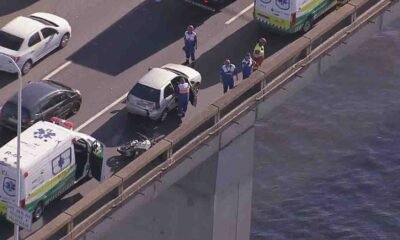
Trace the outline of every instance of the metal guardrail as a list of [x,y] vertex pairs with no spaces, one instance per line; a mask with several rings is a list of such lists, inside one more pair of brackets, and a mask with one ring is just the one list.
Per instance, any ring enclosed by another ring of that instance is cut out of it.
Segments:
[[[167,136],[153,147],[108,179],[89,194],[73,205],[27,239],[74,239],[80,236],[104,216],[133,195],[141,194],[139,190],[157,179],[179,163],[183,158],[234,122],[238,117],[254,108],[258,103],[272,94],[294,78],[291,77],[297,74],[310,63],[340,43],[354,31],[386,9],[393,1],[387,0],[376,1],[370,0],[351,0],[347,4],[325,17],[309,32],[275,54],[265,60],[263,66],[252,74],[250,78],[243,82]],[[137,178],[137,173],[149,165],[160,162],[141,178]]]

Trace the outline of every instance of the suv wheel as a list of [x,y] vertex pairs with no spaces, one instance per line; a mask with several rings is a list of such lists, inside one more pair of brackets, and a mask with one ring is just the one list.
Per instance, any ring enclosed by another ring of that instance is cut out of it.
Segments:
[[162,113],[159,119],[160,122],[164,122],[167,118],[168,114],[168,110],[166,108]]
[[33,219],[33,221],[35,221],[39,219],[42,215],[44,210],[44,204],[42,201],[38,203],[32,215]]
[[303,33],[307,33],[312,27],[312,17],[309,17],[304,23],[302,29]]
[[67,33],[66,34],[65,33],[61,39],[60,43],[59,44],[59,48],[63,48],[67,46],[70,39],[70,35],[71,34]]
[[73,115],[77,114],[80,108],[80,104],[79,102],[75,102],[72,106],[71,111],[71,115]]
[[31,60],[27,60],[24,64],[21,71],[22,75],[25,75],[31,70],[32,66],[32,62]]

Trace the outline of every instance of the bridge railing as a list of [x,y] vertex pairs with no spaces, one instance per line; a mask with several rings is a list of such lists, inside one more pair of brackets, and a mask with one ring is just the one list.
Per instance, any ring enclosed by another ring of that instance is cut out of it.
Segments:
[[163,175],[197,148],[231,124],[235,124],[235,120],[244,113],[253,109],[258,103],[268,97],[283,86],[311,62],[339,44],[345,44],[345,40],[351,33],[386,9],[394,1],[386,0],[352,0],[346,4],[319,21],[312,30],[265,60],[262,67],[253,73],[250,78],[240,83],[233,89],[171,133],[153,147],[126,166],[72,206],[63,212],[53,220],[27,239],[75,239],[81,235],[107,214],[130,197],[142,194],[140,190]]

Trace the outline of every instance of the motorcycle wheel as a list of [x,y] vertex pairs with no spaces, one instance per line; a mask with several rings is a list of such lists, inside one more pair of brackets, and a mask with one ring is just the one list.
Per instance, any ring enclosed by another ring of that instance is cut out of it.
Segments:
[[132,157],[134,153],[133,147],[129,146],[121,146],[117,148],[117,151],[123,156],[128,157]]

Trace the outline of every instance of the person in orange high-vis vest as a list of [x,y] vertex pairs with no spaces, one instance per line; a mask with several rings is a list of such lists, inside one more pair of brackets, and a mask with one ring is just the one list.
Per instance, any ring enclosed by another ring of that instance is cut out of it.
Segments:
[[265,47],[267,43],[267,40],[264,38],[260,38],[258,43],[256,45],[253,52],[253,58],[256,63],[254,67],[256,70],[257,68],[257,67],[261,66],[262,62],[264,61],[265,53]]

